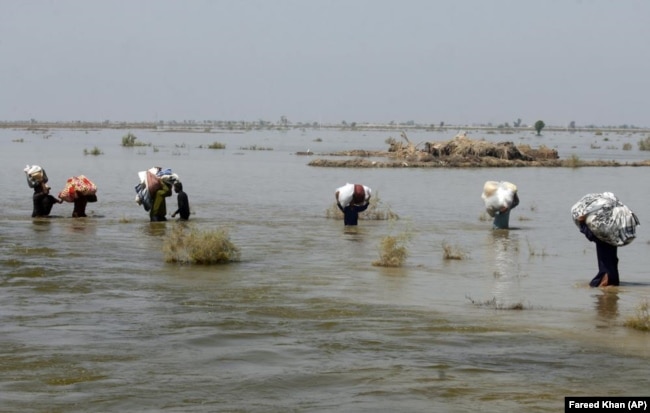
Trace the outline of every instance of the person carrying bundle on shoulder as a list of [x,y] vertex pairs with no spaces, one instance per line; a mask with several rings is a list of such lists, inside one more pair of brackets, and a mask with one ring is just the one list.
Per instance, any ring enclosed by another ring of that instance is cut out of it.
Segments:
[[358,219],[359,213],[364,211],[368,208],[371,195],[371,189],[363,185],[357,184],[347,184],[335,191],[335,197],[337,202],[337,206],[342,212],[344,216],[344,226],[354,226],[358,225]]
[[620,202],[614,194],[609,192],[595,194],[587,194],[574,205],[571,210],[572,217],[580,232],[590,241],[596,244],[598,272],[589,283],[590,287],[618,286],[620,283],[618,265],[619,260],[617,255],[618,247],[628,245],[636,238],[636,227],[640,223],[635,214],[626,206]]

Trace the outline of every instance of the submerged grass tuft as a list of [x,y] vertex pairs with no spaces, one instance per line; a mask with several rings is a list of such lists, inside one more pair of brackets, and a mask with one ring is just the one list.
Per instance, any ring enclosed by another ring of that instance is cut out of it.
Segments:
[[460,246],[456,245],[452,245],[443,240],[442,246],[443,250],[443,259],[448,260],[461,260],[466,259],[468,255],[466,251]]
[[638,146],[639,150],[643,151],[647,151],[650,150],[650,136],[648,137],[647,137],[638,141]]
[[525,308],[524,303],[520,302],[509,304],[499,303],[495,296],[491,299],[484,301],[479,301],[475,300],[468,296],[465,298],[473,305],[479,307],[487,307],[492,308],[496,310],[524,310]]
[[392,267],[399,267],[403,265],[409,255],[407,247],[412,235],[408,231],[396,236],[389,235],[382,238],[379,248],[379,259],[371,263],[375,266]]
[[102,150],[96,146],[92,149],[88,150],[89,149],[84,149],[83,153],[85,154],[83,155],[92,155],[96,156],[101,155],[103,154]]
[[240,253],[239,248],[232,243],[227,229],[207,230],[201,230],[194,228],[188,228],[184,225],[180,224],[174,227],[170,236],[165,239],[163,246],[163,250],[165,262],[172,263],[195,264],[201,264],[205,265],[229,263],[240,259]]
[[635,316],[630,317],[626,320],[624,325],[631,328],[642,331],[650,331],[650,306],[647,300],[646,300],[637,307]]
[[147,146],[151,145],[143,142],[141,142],[137,141],[138,138],[133,134],[129,132],[130,133],[128,133],[122,137],[122,140],[121,145],[124,147]]
[[216,141],[206,147],[209,149],[224,149],[226,148],[226,144],[221,142]]

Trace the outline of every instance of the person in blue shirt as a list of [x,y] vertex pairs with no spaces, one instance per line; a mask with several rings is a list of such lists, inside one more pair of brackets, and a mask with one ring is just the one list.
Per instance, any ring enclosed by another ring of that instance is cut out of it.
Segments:
[[509,208],[505,208],[500,211],[497,211],[494,217],[493,224],[493,229],[508,229],[509,225],[510,211],[514,208],[519,204],[519,198],[517,193],[514,193],[513,200],[511,205]]

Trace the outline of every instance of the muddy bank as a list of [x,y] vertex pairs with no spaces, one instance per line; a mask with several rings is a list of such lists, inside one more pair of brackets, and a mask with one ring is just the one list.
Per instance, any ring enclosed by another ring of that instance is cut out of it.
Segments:
[[[534,149],[529,145],[516,145],[512,142],[492,142],[470,139],[464,134],[459,135],[448,141],[430,142],[414,145],[403,132],[400,141],[392,139],[387,140],[389,146],[386,151],[377,151],[355,150],[321,154],[329,157],[312,160],[308,165],[320,167],[391,168],[400,168],[411,167],[420,168],[435,167],[458,168],[487,167],[604,167],[631,166],[650,166],[650,160],[631,162],[624,162],[601,160],[582,160],[575,156],[562,160],[557,151],[542,145]],[[345,157],[349,159],[332,159],[332,157]]]
[[446,157],[434,161],[422,162],[394,161],[396,160],[378,161],[373,161],[366,159],[359,158],[351,159],[316,159],[308,163],[309,166],[322,167],[378,168],[403,168],[407,167],[416,168],[433,168],[437,167],[456,168],[490,167],[593,167],[650,166],[650,160],[634,162],[600,161],[602,160],[592,161],[556,160],[550,161],[515,161],[484,158],[468,158]]

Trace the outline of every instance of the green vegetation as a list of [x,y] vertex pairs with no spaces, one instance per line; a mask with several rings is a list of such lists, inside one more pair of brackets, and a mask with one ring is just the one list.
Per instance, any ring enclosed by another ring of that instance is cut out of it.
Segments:
[[372,265],[376,266],[391,267],[399,267],[404,264],[409,254],[408,252],[407,245],[411,238],[410,233],[406,232],[396,236],[389,235],[382,238],[379,248],[379,259],[373,262]]
[[623,143],[622,149],[627,151],[632,149],[632,144],[628,142],[624,144]]
[[149,146],[148,144],[141,142],[137,142],[137,137],[133,134],[129,132],[130,133],[128,133],[122,137],[122,146],[124,147],[145,146]]
[[537,120],[539,121],[536,121],[534,127],[537,133],[537,137],[541,135],[541,130],[545,127],[545,123],[541,120]]
[[637,307],[635,316],[628,318],[625,322],[625,326],[638,330],[643,331],[650,331],[650,306],[648,301],[644,301]]
[[638,146],[639,150],[643,151],[647,151],[650,150],[650,137],[646,137],[645,139],[642,139],[638,142]]
[[206,147],[209,149],[225,149],[226,147],[225,143],[217,142],[216,141]]
[[83,153],[85,154],[83,155],[92,155],[96,156],[98,155],[102,155],[103,153],[100,148],[99,149],[96,145],[94,148],[90,150],[84,149]]
[[229,263],[240,259],[240,250],[230,241],[229,234],[227,229],[208,230],[199,230],[195,228],[188,228],[184,225],[178,224],[172,231],[171,235],[165,239],[163,246],[163,250],[165,262],[171,263],[194,264],[201,264],[205,265]]

